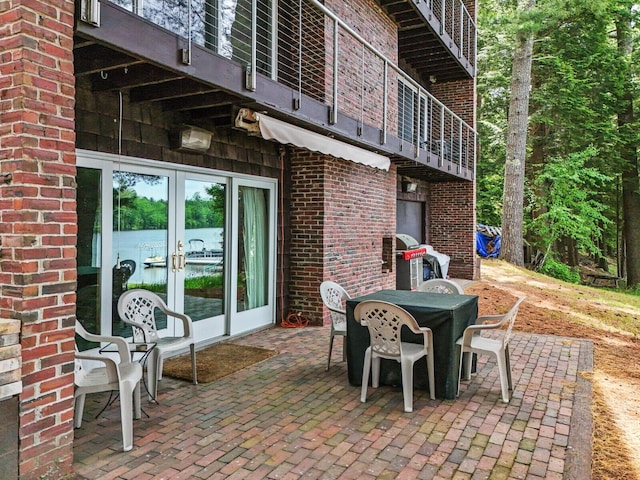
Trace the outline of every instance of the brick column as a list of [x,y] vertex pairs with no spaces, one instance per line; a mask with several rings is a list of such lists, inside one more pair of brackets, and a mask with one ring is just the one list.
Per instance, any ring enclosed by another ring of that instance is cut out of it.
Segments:
[[[316,325],[329,322],[329,315],[324,315],[323,306],[319,291],[319,284],[326,279],[338,282],[353,296],[384,288],[395,289],[395,272],[393,268],[393,256],[390,248],[386,256],[383,247],[385,237],[395,247],[396,174],[394,166],[389,173],[349,161],[299,149],[292,149],[291,160],[291,202],[290,297],[291,311],[300,311]],[[382,260],[388,260],[384,266]]]
[[475,251],[475,182],[441,182],[432,184],[429,191],[430,197],[430,243],[436,250],[451,257],[448,275],[453,278],[474,279],[479,275],[475,264],[478,260]]
[[58,478],[72,473],[73,409],[73,360],[74,344],[76,224],[73,41],[74,1],[62,0],[56,2],[8,0],[0,2],[0,167],[3,175],[0,179],[0,317],[21,321],[22,371],[22,392],[19,397],[19,471],[21,479]]

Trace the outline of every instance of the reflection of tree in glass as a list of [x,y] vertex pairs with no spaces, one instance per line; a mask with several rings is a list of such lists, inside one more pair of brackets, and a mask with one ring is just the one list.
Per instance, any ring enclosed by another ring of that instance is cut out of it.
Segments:
[[113,176],[114,183],[115,183],[121,191],[125,189],[134,187],[138,183],[142,182],[148,185],[156,185],[160,183],[162,179],[162,176],[140,174],[136,173],[121,171],[114,171]]
[[158,229],[167,229],[168,208],[166,200],[156,200],[138,196],[135,187],[141,183],[149,185],[156,185],[160,183],[163,177],[159,176],[139,174],[130,172],[116,171],[113,175],[114,184],[113,195],[113,228],[117,231]]
[[224,214],[226,206],[226,191],[225,186],[219,183],[215,183],[206,189],[207,193],[211,198],[211,202],[210,206],[213,212],[214,218],[214,227],[224,228]]

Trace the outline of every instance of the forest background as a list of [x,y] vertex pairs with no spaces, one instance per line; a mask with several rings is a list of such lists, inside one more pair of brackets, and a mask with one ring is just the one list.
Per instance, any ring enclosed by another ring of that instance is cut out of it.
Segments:
[[516,71],[514,52],[526,38],[532,39],[528,113],[525,118],[526,150],[519,162],[523,180],[519,180],[523,200],[521,205],[522,233],[517,236],[547,257],[541,271],[566,280],[579,281],[576,266],[586,259],[614,275],[627,277],[630,287],[640,286],[640,203],[637,149],[639,138],[636,108],[640,95],[638,87],[638,5],[628,0],[483,0],[478,3],[478,117],[479,149],[477,172],[477,222],[509,229],[510,218],[505,219],[503,209],[513,193],[503,187],[515,183],[504,173],[510,132],[508,115],[512,96],[512,72]]

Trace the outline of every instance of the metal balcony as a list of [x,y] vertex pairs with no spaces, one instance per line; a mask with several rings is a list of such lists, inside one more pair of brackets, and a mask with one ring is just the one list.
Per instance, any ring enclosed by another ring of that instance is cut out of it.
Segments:
[[75,41],[75,75],[90,82],[94,90],[128,90],[132,102],[162,102],[163,110],[174,110],[188,116],[193,123],[209,126],[231,126],[234,112],[241,107],[264,110],[289,122],[389,156],[398,164],[398,173],[433,179],[445,177],[473,178],[475,159],[476,132],[470,126],[426,90],[421,83],[404,72],[381,51],[367,42],[353,29],[316,0],[295,0],[276,4],[262,0],[119,0],[111,1],[83,0]]

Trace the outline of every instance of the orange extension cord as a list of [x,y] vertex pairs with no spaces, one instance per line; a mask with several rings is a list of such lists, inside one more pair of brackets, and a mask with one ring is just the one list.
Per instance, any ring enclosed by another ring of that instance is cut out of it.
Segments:
[[281,321],[281,326],[285,328],[299,328],[306,327],[309,322],[309,318],[303,317],[301,313],[290,313],[286,318]]

